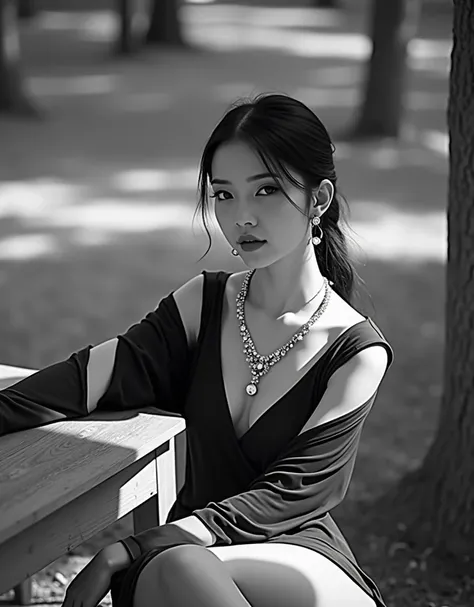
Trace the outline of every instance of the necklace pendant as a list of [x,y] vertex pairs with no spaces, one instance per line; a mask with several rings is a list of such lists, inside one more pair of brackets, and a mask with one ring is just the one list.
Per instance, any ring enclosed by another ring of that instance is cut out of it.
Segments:
[[246,392],[249,396],[253,396],[258,392],[257,386],[251,383],[246,386]]

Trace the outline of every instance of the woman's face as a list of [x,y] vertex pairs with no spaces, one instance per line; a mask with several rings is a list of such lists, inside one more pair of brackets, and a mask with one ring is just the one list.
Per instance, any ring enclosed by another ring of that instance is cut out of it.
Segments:
[[[231,246],[236,249],[246,265],[253,268],[265,267],[293,253],[303,256],[310,236],[310,230],[307,217],[291,205],[256,153],[247,145],[240,142],[231,142],[220,146],[215,152],[212,165],[211,195],[215,195],[215,215],[223,234]],[[286,193],[304,213],[306,208],[306,194],[286,180],[282,180]],[[247,245],[238,241],[239,237],[251,235],[264,244]],[[301,183],[301,178],[295,175]]]

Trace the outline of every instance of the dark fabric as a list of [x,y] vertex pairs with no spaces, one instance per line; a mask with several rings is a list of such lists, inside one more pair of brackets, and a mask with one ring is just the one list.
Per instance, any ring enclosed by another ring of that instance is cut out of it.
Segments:
[[165,411],[181,414],[186,393],[191,354],[188,348],[186,334],[172,294],[161,300],[157,309],[149,313],[138,323],[131,326],[125,334],[118,335],[118,346],[111,381],[105,393],[97,404],[98,410],[122,410],[155,406]]
[[91,347],[90,345],[73,354],[68,359],[51,365],[16,383],[11,387],[0,390],[0,436],[18,431],[41,426],[66,419],[80,418],[88,415],[87,406],[87,367]]
[[[221,373],[220,344],[224,289],[228,276],[225,272],[204,272],[205,279],[200,333],[183,412],[187,428],[187,444],[186,481],[167,518],[167,523],[191,515],[197,516],[217,537],[216,545],[258,542],[284,542],[303,546],[321,553],[339,566],[374,599],[378,607],[386,607],[375,583],[359,566],[343,535],[329,513],[343,498],[347,490],[354,466],[362,428],[375,400],[375,396],[349,414],[298,435],[323,395],[332,374],[355,354],[374,344],[385,346],[388,354],[388,368],[393,360],[393,351],[376,325],[368,318],[337,337],[297,384],[266,412],[241,438],[237,439],[228,407]],[[149,541],[151,547],[155,530],[140,533],[141,542]],[[133,593],[139,573],[126,579]],[[143,553],[136,562],[149,562],[149,553]],[[132,603],[120,601],[113,607],[132,607]]]
[[129,536],[121,540],[128,551],[130,556],[135,560],[150,550],[157,548],[163,549],[166,546],[171,546],[174,541],[182,540],[186,539],[190,543],[194,543],[199,545],[202,543],[194,536],[176,525],[170,524],[164,524],[147,530],[135,535]]
[[[182,413],[192,353],[188,350],[186,334],[172,294],[168,294],[160,303],[156,310],[147,314],[141,322],[133,325],[123,334],[119,334],[114,366],[110,384],[97,404],[97,411],[115,411],[153,406],[171,413]],[[0,436],[6,434],[63,420],[88,416],[87,403],[87,367],[92,346],[88,345],[65,360],[51,365],[16,383],[11,387],[0,390]]]
[[155,557],[171,547],[194,544],[201,545],[199,541],[191,534],[175,525],[169,524],[154,528],[149,532],[126,538],[121,541],[126,547],[130,555],[130,550],[136,558],[128,568],[114,574],[111,581],[111,593],[113,606],[128,606],[133,607],[133,597],[139,575],[145,566]]
[[370,398],[364,405],[338,419],[306,431],[292,440],[276,460],[250,484],[246,491],[217,502],[212,501],[204,508],[194,510],[193,514],[215,533],[221,545],[259,542],[299,529],[326,514],[343,500],[349,485],[354,465],[363,424],[375,398]]
[[[111,384],[99,402],[99,409],[128,409],[154,405],[164,410],[183,415],[187,427],[186,480],[167,518],[167,523],[195,514],[217,537],[217,545],[254,542],[285,542],[303,546],[323,554],[341,568],[374,599],[378,607],[386,607],[376,585],[359,566],[344,537],[329,512],[344,498],[352,474],[363,424],[373,405],[374,397],[349,414],[297,436],[326,391],[328,380],[336,370],[363,349],[378,344],[385,347],[389,355],[388,368],[394,359],[392,349],[376,325],[368,318],[339,335],[321,354],[307,373],[238,439],[235,433],[222,379],[220,344],[224,289],[229,273],[204,271],[204,287],[200,330],[195,351],[189,351],[183,326],[172,293],[162,301],[157,309],[119,338]],[[10,402],[6,390],[0,392],[0,412],[11,428],[28,427],[29,412],[41,404],[47,412],[34,418],[40,422],[49,414],[54,420],[84,414],[85,360],[83,356],[72,366],[63,366],[53,385],[70,382],[68,391],[60,390],[55,397],[52,385],[36,384],[29,393],[28,415],[18,397]],[[124,543],[134,561],[128,569],[114,577],[113,607],[133,607],[133,594],[140,571],[153,556],[172,546],[196,542],[192,537],[177,536],[174,528],[164,544],[158,527],[125,539]],[[60,405],[67,408],[62,414],[55,411]],[[56,403],[49,413],[50,402]],[[78,376],[73,380],[72,368]]]

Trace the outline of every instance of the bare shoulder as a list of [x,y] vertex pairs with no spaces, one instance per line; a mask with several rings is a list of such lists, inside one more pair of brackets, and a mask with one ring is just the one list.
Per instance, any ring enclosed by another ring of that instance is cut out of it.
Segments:
[[335,325],[348,328],[367,319],[365,317],[333,290],[331,296],[330,304],[327,311],[333,320]]
[[[334,374],[334,379],[340,379],[343,375],[345,380],[354,375],[364,381],[371,377],[375,384],[378,384],[385,372],[388,360],[388,356],[386,348],[382,345],[374,344],[360,351],[354,356]],[[367,317],[363,315],[333,291],[332,297],[333,305],[330,314],[334,316],[334,323],[345,330],[367,319]]]
[[196,341],[199,333],[202,303],[204,279],[204,274],[199,274],[192,278],[180,287],[174,291],[173,295],[185,329],[187,340],[189,345],[193,345]]
[[[381,377],[385,370],[388,360],[388,356],[385,346],[374,344],[358,353],[344,365],[344,373],[349,374],[354,370],[364,368],[365,373],[372,374],[374,378]],[[353,326],[368,319],[337,294],[333,291],[331,299],[333,305],[328,307],[329,316],[328,323],[332,326],[337,327],[338,331],[343,332]]]

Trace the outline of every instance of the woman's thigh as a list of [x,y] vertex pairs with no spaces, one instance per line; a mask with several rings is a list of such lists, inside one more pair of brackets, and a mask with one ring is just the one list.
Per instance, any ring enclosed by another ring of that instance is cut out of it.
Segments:
[[214,547],[208,547],[226,566],[234,581],[248,601],[254,607],[324,607],[375,607],[375,601],[365,592],[340,568],[324,556],[308,548],[289,544],[272,542],[260,544],[248,544]]

